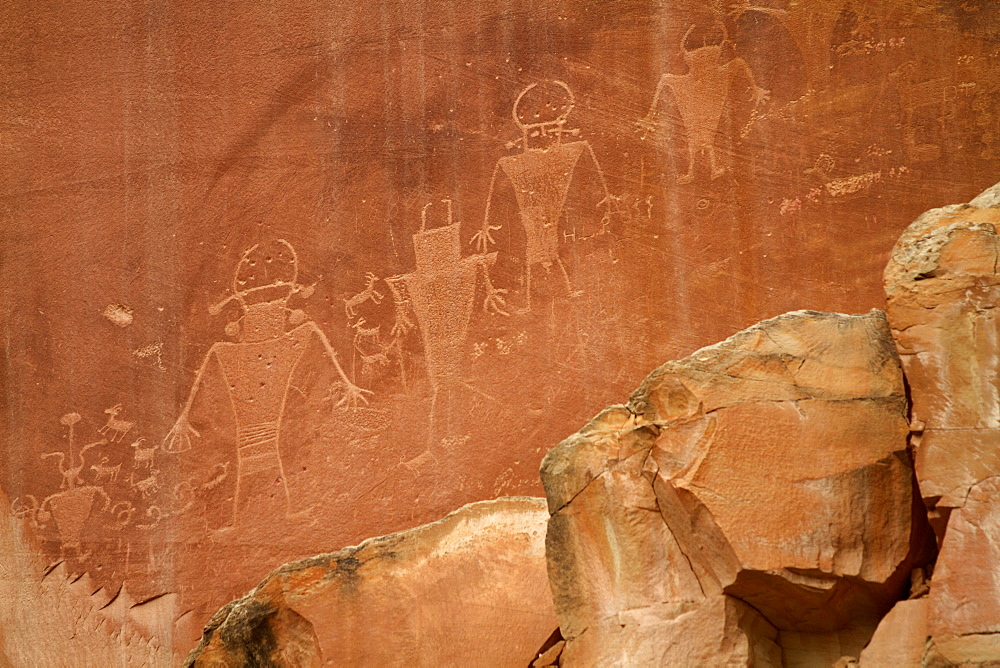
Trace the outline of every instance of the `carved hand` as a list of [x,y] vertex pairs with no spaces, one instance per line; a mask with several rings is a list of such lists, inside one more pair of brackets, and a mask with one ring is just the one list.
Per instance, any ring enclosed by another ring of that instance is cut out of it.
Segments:
[[343,395],[336,405],[339,407],[344,406],[352,408],[358,407],[362,402],[365,406],[369,403],[368,398],[363,395],[367,394],[374,395],[372,391],[363,389],[356,386],[345,378],[341,383],[344,387]]
[[485,223],[483,228],[472,236],[471,242],[477,248],[478,252],[483,253],[487,252],[490,244],[496,245],[496,241],[492,237],[491,232],[502,229],[501,225],[492,226]]
[[484,300],[484,308],[487,312],[491,312],[500,315],[507,316],[511,315],[505,310],[507,306],[503,295],[507,293],[508,289],[498,288],[493,288],[491,285],[487,290],[487,294]]
[[177,420],[173,426],[164,438],[162,448],[164,452],[173,453],[180,453],[191,449],[191,434],[195,437],[200,437],[200,433],[189,424],[186,413],[183,413]]

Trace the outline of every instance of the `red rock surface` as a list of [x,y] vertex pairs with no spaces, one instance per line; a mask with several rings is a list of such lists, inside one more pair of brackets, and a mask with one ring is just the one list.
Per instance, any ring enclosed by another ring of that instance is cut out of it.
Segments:
[[996,14],[984,0],[802,1],[565,3],[552,0],[354,3],[315,0],[217,4],[180,0],[40,2],[0,2],[0,325],[3,344],[0,481],[43,569],[63,561],[67,574],[89,573],[96,587],[127,591],[137,603],[167,596],[180,618],[171,640],[182,655],[217,608],[243,594],[279,565],[435,520],[465,503],[512,494],[542,494],[536,471],[543,454],[601,409],[625,396],[653,368],[778,313],[804,307],[856,313],[883,305],[879,276],[892,243],[918,213],[941,202],[964,201],[996,179],[1000,161]]
[[370,540],[358,546],[282,566],[245,597],[221,609],[208,626],[201,644],[187,661],[195,666],[279,664],[283,665],[426,666],[459,665],[525,666],[557,626],[546,578],[544,547],[546,513],[543,499],[507,498],[469,505],[434,523],[390,536]]
[[124,588],[112,592],[97,585],[89,573],[70,574],[64,562],[46,570],[21,522],[9,513],[9,500],[0,489],[0,602],[0,666],[108,666],[125,665],[166,666],[175,665],[182,657],[173,655],[170,639],[176,617],[170,596],[148,601],[135,601]]
[[[902,592],[911,568],[929,557],[924,518],[914,503],[913,472],[907,452],[903,378],[883,313],[852,316],[802,311],[771,319],[651,373],[626,406],[611,407],[546,456],[541,469],[551,514],[547,539],[550,580],[566,646],[567,665],[647,665],[653,653],[670,646],[675,616],[725,593],[752,607],[766,625],[781,629],[790,648],[802,644],[804,657],[841,644],[836,633],[855,628],[871,630]],[[752,665],[745,656],[738,665]]]

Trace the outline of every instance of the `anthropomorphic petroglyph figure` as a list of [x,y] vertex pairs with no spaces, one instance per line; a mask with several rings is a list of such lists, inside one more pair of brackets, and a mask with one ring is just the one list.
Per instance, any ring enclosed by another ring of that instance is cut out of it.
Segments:
[[[743,14],[756,12],[773,16],[781,21],[797,43],[801,54],[809,88],[815,90],[821,89],[828,79],[831,66],[831,45],[834,29],[845,8],[850,4],[850,0],[799,0],[789,5],[789,9],[779,9],[756,4],[748,0],[740,0],[730,3],[727,14],[734,20],[738,20]],[[860,2],[858,7],[865,7]]]
[[121,420],[117,418],[122,409],[122,404],[116,404],[116,405],[103,411],[109,416],[106,424],[98,430],[103,435],[107,435],[110,430],[111,434],[108,439],[112,442],[120,442],[128,432],[135,424],[129,421]]
[[417,269],[411,273],[386,279],[394,295],[397,311],[397,325],[404,327],[401,323],[412,325],[406,314],[406,306],[411,306],[416,317],[416,325],[421,331],[432,390],[431,419],[433,425],[439,393],[458,382],[479,278],[485,286],[484,311],[499,315],[506,315],[505,289],[494,287],[488,272],[498,257],[496,252],[461,257],[460,224],[453,220],[452,200],[443,200],[447,205],[447,225],[427,229],[427,204],[422,211],[420,229],[413,237]]
[[925,141],[928,136],[943,135],[947,120],[954,115],[956,105],[954,101],[955,93],[949,94],[949,80],[945,77],[922,80],[920,70],[914,61],[908,61],[888,74],[888,80],[895,85],[899,98],[904,144],[907,150],[907,157],[914,162],[930,162],[939,158],[942,152],[941,144]]
[[675,100],[687,136],[688,160],[687,172],[678,178],[678,182],[683,184],[692,182],[695,175],[695,167],[700,155],[707,154],[712,179],[720,178],[727,169],[719,163],[716,152],[716,140],[722,115],[727,105],[731,83],[735,76],[742,74],[749,80],[755,104],[761,104],[767,100],[768,92],[757,86],[752,72],[743,59],[737,57],[723,61],[723,42],[718,44],[706,44],[690,50],[685,44],[695,26],[691,26],[681,41],[681,51],[689,72],[682,75],[667,73],[662,75],[658,84],[648,113],[639,123],[639,127],[649,130],[655,127],[655,119],[664,89],[669,89]]
[[[219,314],[223,307],[232,302],[239,306],[240,316],[226,327],[226,333],[238,339],[233,342],[217,342],[210,349],[196,375],[189,397],[176,422],[163,441],[163,451],[176,454],[190,450],[194,441],[203,435],[192,426],[191,411],[199,392],[210,377],[224,385],[235,420],[236,460],[235,492],[233,498],[233,522],[237,520],[241,509],[262,486],[280,480],[286,510],[291,500],[279,443],[287,396],[294,378],[307,372],[329,372],[340,396],[338,406],[354,406],[368,401],[364,395],[372,393],[356,386],[345,374],[326,335],[303,311],[289,309],[288,302],[293,296],[310,297],[313,288],[298,284],[298,259],[294,249],[286,240],[279,239],[269,245],[254,245],[243,254],[234,273],[231,295],[209,309],[212,314]],[[299,364],[308,355],[311,364]],[[205,419],[211,424],[213,415]]]
[[492,224],[491,208],[500,176],[505,176],[512,184],[526,243],[524,266],[526,309],[530,312],[532,271],[539,264],[548,272],[554,264],[558,267],[570,296],[580,295],[573,288],[567,271],[559,256],[560,223],[566,212],[567,200],[581,157],[587,155],[592,162],[603,191],[595,200],[595,205],[609,207],[611,201],[602,171],[590,143],[585,140],[563,141],[565,135],[578,136],[580,130],[567,128],[568,116],[576,104],[572,90],[563,81],[550,81],[543,84],[533,83],[521,91],[513,104],[512,117],[521,132],[521,137],[508,144],[508,148],[521,147],[520,153],[500,158],[493,171],[489,185],[483,227],[471,238],[479,253],[485,253],[495,242],[492,233],[503,228],[503,222]]
[[[61,418],[60,422],[69,428],[69,438],[68,453],[56,452],[40,455],[44,459],[58,456],[58,465],[62,477],[61,490],[45,498],[39,506],[35,514],[38,524],[45,525],[50,521],[54,521],[61,545],[61,553],[65,556],[67,550],[73,549],[81,559],[88,555],[81,550],[81,537],[84,526],[91,514],[95,497],[100,497],[104,500],[103,511],[110,505],[110,499],[102,487],[95,485],[88,485],[80,476],[85,466],[85,455],[90,449],[108,443],[103,439],[83,446],[78,453],[78,460],[74,455],[74,427],[82,419],[78,413],[68,413]],[[68,460],[69,466],[64,466]]]

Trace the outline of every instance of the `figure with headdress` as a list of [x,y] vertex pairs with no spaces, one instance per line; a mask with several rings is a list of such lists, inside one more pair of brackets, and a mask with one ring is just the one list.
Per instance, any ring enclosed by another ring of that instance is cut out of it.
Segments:
[[497,194],[498,178],[505,177],[511,183],[525,237],[524,279],[527,311],[531,311],[532,271],[539,263],[548,273],[553,265],[558,266],[570,297],[581,294],[573,289],[568,273],[559,255],[560,223],[567,214],[567,201],[581,158],[585,155],[591,160],[599,182],[598,191],[593,201],[595,211],[603,206],[602,224],[608,221],[612,201],[601,169],[590,143],[582,139],[564,141],[564,137],[577,137],[580,130],[567,128],[568,118],[575,105],[575,97],[569,86],[561,81],[552,81],[530,84],[520,92],[513,105],[512,116],[521,133],[520,138],[508,143],[508,148],[521,148],[520,152],[500,158],[495,166],[489,185],[483,226],[471,239],[481,253],[486,253],[490,245],[495,243],[492,233],[502,228],[502,223],[494,225],[491,216]]
[[[254,245],[243,254],[234,272],[231,295],[208,309],[216,316],[228,305],[235,303],[239,309],[239,316],[225,327],[226,334],[237,340],[212,345],[196,375],[187,401],[175,423],[164,439],[162,449],[170,454],[190,451],[202,434],[195,424],[207,424],[214,430],[224,423],[234,428],[236,457],[233,508],[234,521],[257,487],[279,481],[286,509],[290,502],[288,479],[280,443],[283,421],[291,388],[307,384],[296,379],[305,375],[315,375],[318,369],[332,381],[339,406],[354,406],[367,400],[364,395],[371,393],[354,385],[344,372],[326,335],[302,310],[288,308],[291,297],[309,297],[314,288],[298,284],[298,259],[293,246],[282,238],[272,243]],[[195,422],[191,411],[210,383],[217,399],[227,394],[232,415],[218,410],[219,400]]]
[[741,74],[749,81],[755,107],[767,101],[770,93],[758,86],[751,70],[742,58],[736,57],[726,60],[723,55],[724,46],[728,39],[722,27],[722,41],[715,43],[704,42],[696,48],[688,48],[686,41],[696,26],[692,25],[681,39],[681,50],[688,72],[681,75],[666,73],[662,75],[656,89],[648,113],[638,124],[644,131],[655,129],[654,121],[664,90],[669,89],[673,96],[687,135],[688,161],[687,172],[678,178],[678,183],[685,184],[694,181],[696,163],[700,155],[707,154],[711,179],[720,178],[727,170],[717,159],[715,144],[723,112],[729,100],[731,83],[734,77]]

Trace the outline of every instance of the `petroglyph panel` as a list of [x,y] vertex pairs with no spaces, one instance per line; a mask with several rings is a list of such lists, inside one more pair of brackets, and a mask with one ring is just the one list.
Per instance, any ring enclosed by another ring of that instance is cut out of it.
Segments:
[[369,4],[309,1],[291,7],[232,6],[210,14],[195,6],[11,5],[0,22],[0,68],[7,93],[0,102],[0,233],[6,439],[0,451],[0,489],[42,572],[60,563],[59,579],[88,573],[97,591],[129,593],[118,601],[122,619],[153,614],[176,659],[188,652],[211,612],[248,589],[279,564],[434,520],[467,502],[504,495],[542,495],[537,472],[543,454],[608,404],[622,401],[650,369],[773,315],[798,308],[860,313],[883,305],[880,273],[895,239],[917,214],[943,202],[966,201],[999,178],[1000,21],[986,3],[907,0],[869,4],[840,0],[577,4],[548,1]]

